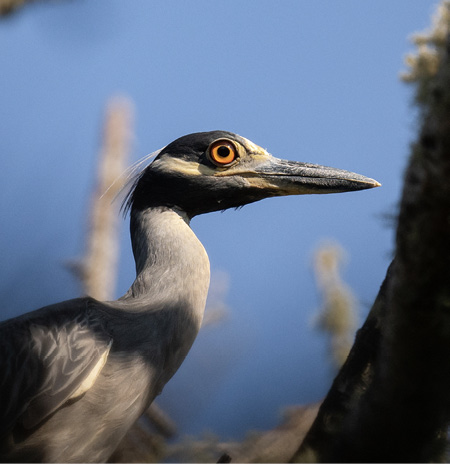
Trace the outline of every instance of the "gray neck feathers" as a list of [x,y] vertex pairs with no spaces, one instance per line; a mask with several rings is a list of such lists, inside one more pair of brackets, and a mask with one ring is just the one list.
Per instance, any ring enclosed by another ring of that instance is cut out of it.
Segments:
[[189,226],[188,217],[181,212],[168,208],[157,207],[139,211],[133,211],[131,220],[132,242],[136,265],[136,278],[131,287],[121,300],[135,307],[158,309],[177,306],[194,312],[199,316],[203,314],[209,283],[210,274],[208,257],[204,248]]

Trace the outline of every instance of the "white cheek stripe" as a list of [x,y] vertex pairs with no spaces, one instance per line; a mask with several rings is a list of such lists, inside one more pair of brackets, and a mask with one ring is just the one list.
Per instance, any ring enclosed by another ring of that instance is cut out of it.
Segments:
[[192,176],[209,175],[213,175],[216,171],[212,168],[196,162],[191,161],[187,161],[180,158],[163,157],[153,162],[153,168],[163,170],[167,172],[170,171],[183,173],[183,174]]

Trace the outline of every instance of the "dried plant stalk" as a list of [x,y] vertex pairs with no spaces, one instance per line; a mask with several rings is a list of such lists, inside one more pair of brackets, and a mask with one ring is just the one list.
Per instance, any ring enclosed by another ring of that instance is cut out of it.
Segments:
[[115,290],[117,275],[117,266],[119,250],[118,240],[120,215],[119,210],[120,205],[114,200],[122,185],[120,179],[125,170],[130,151],[132,115],[132,106],[130,101],[124,98],[114,98],[108,103],[102,146],[99,159],[97,182],[92,197],[86,252],[82,262],[82,281],[85,293],[100,300],[112,299]]

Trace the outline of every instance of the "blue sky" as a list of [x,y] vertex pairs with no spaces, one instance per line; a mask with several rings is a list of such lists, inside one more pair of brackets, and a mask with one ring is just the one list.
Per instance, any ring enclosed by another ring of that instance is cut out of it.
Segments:
[[[311,328],[311,319],[319,303],[311,269],[312,252],[325,239],[335,239],[345,248],[349,259],[343,276],[359,299],[361,314],[365,315],[382,281],[393,249],[394,233],[382,216],[396,212],[403,171],[416,125],[411,88],[399,81],[405,54],[412,50],[409,36],[428,27],[435,1],[407,0],[364,2],[357,0],[160,1],[76,0],[34,3],[0,22],[0,106],[1,110],[0,139],[1,280],[4,319],[50,303],[78,296],[80,289],[63,264],[82,254],[88,202],[94,178],[105,104],[113,95],[127,95],[135,105],[135,135],[132,152],[134,161],[186,133],[218,129],[239,133],[265,148],[277,157],[328,165],[361,173],[382,182],[382,188],[349,194],[269,199],[236,211],[200,216],[191,225],[209,252],[213,273],[227,272],[230,286],[225,300],[231,311],[226,322],[201,334],[188,357],[159,400],[180,424],[181,432],[195,434],[207,429],[225,437],[239,438],[249,429],[275,426],[282,406],[317,401],[325,394],[332,379],[324,338]],[[121,264],[117,296],[125,292],[135,276],[126,219],[123,223]]]

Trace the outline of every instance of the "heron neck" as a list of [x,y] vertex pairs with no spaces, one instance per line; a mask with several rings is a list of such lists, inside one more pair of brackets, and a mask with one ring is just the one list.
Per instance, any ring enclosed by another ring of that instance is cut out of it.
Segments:
[[125,300],[130,303],[149,302],[152,308],[160,306],[164,308],[168,305],[181,305],[203,315],[209,284],[210,273],[208,256],[203,246],[190,227],[188,217],[181,211],[166,207],[153,207],[143,210],[132,210],[130,226],[131,238],[136,265],[136,278],[131,287],[121,300]]

